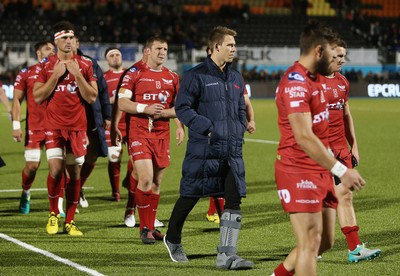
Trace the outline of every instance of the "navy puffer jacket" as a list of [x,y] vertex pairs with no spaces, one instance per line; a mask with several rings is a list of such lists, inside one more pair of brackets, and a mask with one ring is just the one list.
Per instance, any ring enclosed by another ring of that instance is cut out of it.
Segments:
[[96,131],[99,142],[98,152],[98,156],[107,157],[108,151],[108,147],[106,141],[105,131],[103,125],[105,120],[111,120],[111,105],[109,99],[108,89],[106,80],[104,78],[102,70],[96,61],[92,58],[88,56],[84,55],[80,49],[78,49],[78,55],[84,56],[92,60],[93,66],[93,74],[97,76],[98,95],[94,103],[90,104],[85,102],[86,115],[87,119],[87,131]]
[[189,138],[185,156],[182,167],[182,177],[180,185],[180,196],[193,197],[220,196],[224,194],[223,182],[228,170],[232,169],[240,196],[246,196],[245,171],[242,155],[243,136],[246,129],[246,110],[243,93],[245,88],[242,75],[228,64],[222,72],[208,56],[205,61],[184,74],[177,97],[175,108],[178,119],[188,127]]

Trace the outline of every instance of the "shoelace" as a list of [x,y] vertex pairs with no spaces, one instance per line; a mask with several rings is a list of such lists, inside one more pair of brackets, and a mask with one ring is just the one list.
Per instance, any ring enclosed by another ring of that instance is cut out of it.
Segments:
[[176,245],[176,247],[174,251],[174,253],[180,253],[184,254],[183,246],[180,244],[178,245]]
[[50,224],[51,226],[55,226],[57,223],[57,218],[55,217],[51,218],[50,219]]

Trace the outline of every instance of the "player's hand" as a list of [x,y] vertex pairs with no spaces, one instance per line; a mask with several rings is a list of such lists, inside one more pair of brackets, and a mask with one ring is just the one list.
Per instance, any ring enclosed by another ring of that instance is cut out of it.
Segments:
[[22,140],[22,130],[20,129],[16,129],[12,131],[12,135],[15,142],[21,142]]
[[164,109],[164,105],[163,105],[159,103],[154,103],[156,104],[149,105],[145,107],[145,109],[144,113],[148,115],[153,116],[161,115],[161,111]]
[[104,122],[103,126],[105,130],[109,130],[111,126],[111,121],[109,120],[104,120]]
[[351,151],[352,158],[352,162],[353,168],[359,165],[360,159],[358,152],[359,151]]
[[78,62],[74,59],[73,60],[69,60],[65,62],[67,70],[73,75],[76,76],[79,74],[80,74],[79,66]]
[[185,133],[184,128],[180,127],[179,126],[176,130],[176,138],[178,147],[183,141],[185,136]]
[[59,78],[63,75],[65,74],[66,70],[66,65],[65,63],[58,60],[53,69],[53,74],[54,74]]
[[251,134],[253,134],[256,130],[255,121],[249,121],[247,124],[247,131]]
[[354,190],[358,191],[362,189],[365,185],[366,183],[357,170],[348,168],[346,172],[340,179],[342,184],[352,191]]

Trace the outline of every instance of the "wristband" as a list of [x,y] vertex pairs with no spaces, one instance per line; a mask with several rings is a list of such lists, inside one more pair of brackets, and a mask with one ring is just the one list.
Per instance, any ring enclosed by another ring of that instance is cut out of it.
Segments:
[[13,130],[17,130],[22,128],[21,127],[20,121],[12,121],[13,126]]
[[331,173],[340,178],[345,174],[348,168],[339,161],[337,161],[331,169]]
[[143,113],[145,109],[145,107],[148,105],[144,104],[138,103],[136,107],[136,108],[137,113]]

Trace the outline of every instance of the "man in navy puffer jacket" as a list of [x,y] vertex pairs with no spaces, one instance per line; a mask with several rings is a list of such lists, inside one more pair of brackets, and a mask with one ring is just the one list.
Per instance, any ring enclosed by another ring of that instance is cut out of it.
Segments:
[[217,268],[235,269],[250,269],[254,266],[253,262],[245,260],[237,255],[237,244],[241,221],[240,199],[246,196],[245,170],[242,155],[243,136],[247,126],[244,93],[244,82],[240,73],[230,67],[236,51],[235,37],[237,32],[225,27],[216,27],[211,32],[208,43],[212,53],[204,62],[187,72],[183,77],[176,101],[175,108],[178,119],[189,128],[189,138],[185,158],[183,162],[182,175],[180,186],[180,197],[177,201],[172,212],[167,233],[164,242],[169,252],[171,259],[175,262],[187,262],[188,260],[181,243],[181,232],[186,218],[201,197],[218,196],[225,196],[225,209],[221,217],[220,228],[220,243],[218,251],[216,264]]

